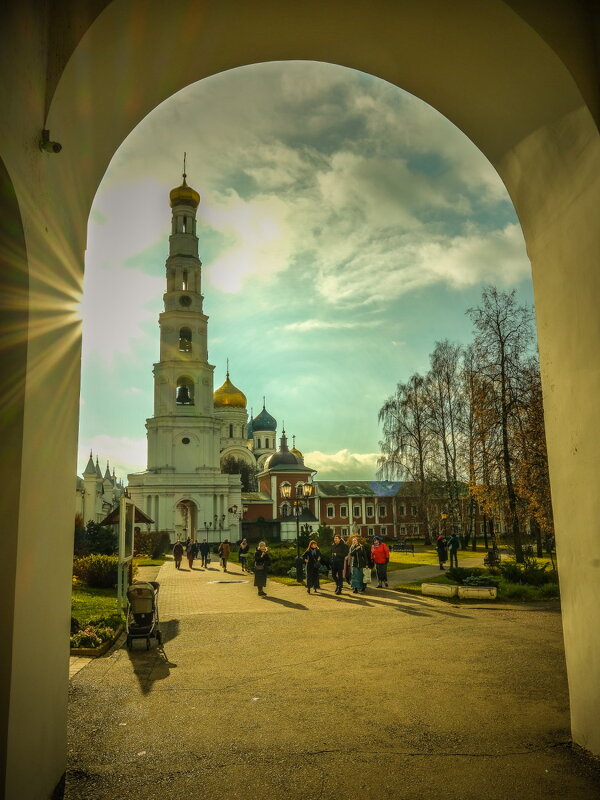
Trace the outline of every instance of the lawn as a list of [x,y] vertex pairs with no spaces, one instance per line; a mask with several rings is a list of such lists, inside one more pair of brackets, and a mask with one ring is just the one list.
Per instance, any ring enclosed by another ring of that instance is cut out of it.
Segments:
[[148,556],[137,556],[133,558],[134,567],[139,566],[162,566],[166,559],[165,556],[158,558],[152,558]]
[[72,599],[71,614],[79,623],[82,628],[91,620],[101,618],[114,616],[118,613],[117,606],[117,593],[115,588],[92,588],[81,585],[74,585],[72,591]]
[[[390,561],[388,566],[388,570],[392,571],[400,569],[406,569],[423,566],[438,565],[438,557],[436,548],[415,544],[415,554],[394,552],[390,553]],[[485,551],[483,548],[476,551],[468,550],[459,550],[458,555],[459,563],[473,559],[480,558],[484,555]]]

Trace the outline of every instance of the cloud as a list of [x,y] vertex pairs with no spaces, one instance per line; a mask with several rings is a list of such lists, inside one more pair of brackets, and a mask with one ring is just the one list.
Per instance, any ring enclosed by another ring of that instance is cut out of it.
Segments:
[[78,461],[81,475],[87,464],[91,449],[94,460],[98,457],[103,474],[108,460],[111,473],[114,467],[117,477],[126,481],[126,477],[129,473],[142,471],[146,469],[146,463],[147,443],[145,438],[114,437],[106,434],[100,434],[80,441],[78,449]]
[[374,479],[377,467],[377,459],[380,453],[353,453],[346,449],[341,449],[337,453],[329,454],[318,451],[304,452],[304,460],[306,465],[319,471],[315,480],[349,479],[362,480]]
[[345,321],[330,321],[315,319],[304,320],[304,321],[286,324],[279,329],[289,333],[297,333],[324,330],[337,330],[363,328],[370,328],[380,326],[380,321],[363,322],[355,321],[351,322]]
[[[148,336],[143,326],[148,322],[157,320],[161,300],[165,287],[164,275],[156,276],[148,275],[140,270],[125,270],[120,263],[108,264],[89,263],[86,267],[82,305],[83,335],[82,357],[85,362],[96,353],[104,364],[112,365],[118,355],[132,355],[134,342]],[[157,328],[154,334],[157,338]]]
[[337,269],[333,258],[326,249],[319,264],[319,277],[316,286],[323,299],[332,305],[354,308],[368,304],[388,304],[413,291],[440,284],[456,288],[470,287],[487,282],[508,286],[525,279],[530,275],[530,265],[525,253],[521,228],[516,224],[509,224],[502,229],[484,233],[481,229],[459,236],[427,235],[400,235],[391,233],[385,244],[367,234],[362,242],[360,233],[356,233],[346,245],[354,252],[345,263],[343,272]]

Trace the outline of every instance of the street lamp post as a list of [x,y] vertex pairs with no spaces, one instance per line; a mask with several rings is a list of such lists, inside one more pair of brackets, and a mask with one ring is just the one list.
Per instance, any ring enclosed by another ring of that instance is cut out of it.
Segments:
[[[299,544],[300,534],[300,519],[303,509],[314,491],[312,484],[306,483],[302,487],[302,498],[291,498],[292,486],[289,484],[284,484],[280,486],[281,495],[285,499],[291,501],[296,522],[296,547],[297,553],[295,562],[297,579],[299,583],[303,581],[303,561],[300,555],[300,548]],[[307,525],[303,527],[303,532],[310,530],[312,533],[312,528]]]
[[447,523],[448,515],[446,511],[441,512],[442,527],[444,539],[447,538],[447,527],[446,529]]

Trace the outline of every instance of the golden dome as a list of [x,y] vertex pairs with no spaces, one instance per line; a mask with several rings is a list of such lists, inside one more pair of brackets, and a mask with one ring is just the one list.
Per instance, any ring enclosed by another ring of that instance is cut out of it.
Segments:
[[236,387],[232,384],[227,373],[226,379],[222,386],[215,390],[213,394],[214,408],[228,407],[241,408],[245,409],[247,401],[246,396]]
[[171,207],[178,205],[188,205],[197,208],[200,202],[200,196],[198,192],[187,185],[184,173],[182,185],[171,190],[170,195],[170,203]]
[[291,452],[299,458],[303,460],[303,455],[299,450],[294,447],[289,451]]

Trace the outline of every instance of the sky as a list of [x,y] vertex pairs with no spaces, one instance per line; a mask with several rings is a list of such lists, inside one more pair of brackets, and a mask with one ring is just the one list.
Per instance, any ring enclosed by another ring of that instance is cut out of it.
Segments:
[[145,420],[153,414],[152,364],[158,360],[159,329],[170,223],[169,191],[181,183],[183,152],[187,152],[187,182],[202,195],[197,217],[210,364],[215,365],[214,389],[223,384],[228,357],[232,382],[244,392],[256,416],[264,404],[303,454],[318,479],[374,479],[380,434],[377,415],[386,398],[415,371],[426,372],[436,340],[470,341],[473,331],[465,309],[478,304],[484,285],[516,290],[520,303],[533,304],[531,272],[519,223],[502,181],[484,156],[459,129],[423,101],[378,78],[343,67],[313,62],[276,62],[249,66],[221,73],[185,88],[154,109],[129,135],[114,156],[97,191],[89,220],[82,313],[83,339],[79,474],[84,470],[91,449],[105,471],[107,459],[120,478],[146,467]]

